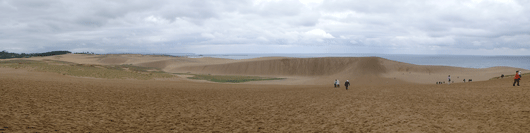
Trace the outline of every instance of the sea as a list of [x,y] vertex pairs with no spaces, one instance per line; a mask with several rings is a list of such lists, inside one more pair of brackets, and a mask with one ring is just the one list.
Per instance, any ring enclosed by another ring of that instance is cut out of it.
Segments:
[[181,56],[186,56],[190,58],[195,58],[212,57],[216,58],[237,59],[235,60],[243,59],[247,59],[263,57],[290,57],[303,58],[326,57],[378,57],[385,58],[391,60],[413,64],[420,65],[429,65],[450,66],[470,68],[486,68],[500,66],[505,66],[525,69],[530,71],[530,56],[492,56],[470,55],[419,55],[397,54],[370,54],[348,53],[319,53],[307,54],[302,54],[184,54],[170,54],[168,55]]

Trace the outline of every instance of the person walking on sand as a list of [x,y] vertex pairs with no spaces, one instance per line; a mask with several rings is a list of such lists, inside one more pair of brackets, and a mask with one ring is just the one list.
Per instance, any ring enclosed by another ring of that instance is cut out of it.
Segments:
[[334,88],[337,88],[337,78],[334,82]]
[[451,82],[451,78],[449,74],[448,76],[448,84],[452,83]]
[[519,71],[516,71],[516,74],[515,74],[513,86],[515,86],[515,83],[517,83],[517,86],[521,86],[519,84],[521,76],[520,78],[520,74]]
[[348,86],[350,86],[350,82],[348,80],[345,82],[345,86],[346,90],[348,90]]
[[340,82],[337,78],[337,82],[335,83],[337,86],[337,88],[340,88]]

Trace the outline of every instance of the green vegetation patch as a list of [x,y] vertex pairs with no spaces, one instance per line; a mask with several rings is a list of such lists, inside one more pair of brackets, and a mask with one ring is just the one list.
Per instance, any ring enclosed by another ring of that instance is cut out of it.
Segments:
[[151,72],[164,73],[166,73],[161,70],[162,69],[151,67],[146,67],[136,66],[129,64],[123,64],[125,65],[114,66],[116,67],[127,68],[127,69],[132,71],[147,72]]
[[[202,80],[206,80],[214,82],[218,82],[225,83],[225,82],[232,83],[239,83],[253,81],[275,80],[281,80],[286,78],[272,78],[253,76],[242,76],[216,75],[208,75],[190,74],[186,74],[189,75],[195,75],[192,77],[187,77],[190,79]],[[179,74],[181,73],[177,73],[175,74]]]
[[175,76],[164,72],[159,69],[152,69],[143,67],[128,65],[116,65],[112,66],[100,65],[96,65],[78,64],[69,62],[49,60],[42,61],[22,60],[10,60],[8,61],[0,61],[0,67],[6,67],[18,69],[23,68],[29,69],[34,71],[49,72],[59,73],[65,75],[84,77],[90,77],[112,79],[141,79],[146,80],[156,78],[171,78]]

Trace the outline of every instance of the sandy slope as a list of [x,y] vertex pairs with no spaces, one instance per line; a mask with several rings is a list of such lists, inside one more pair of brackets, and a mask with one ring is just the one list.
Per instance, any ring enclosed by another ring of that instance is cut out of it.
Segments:
[[249,60],[220,64],[196,65],[179,67],[172,70],[183,72],[218,74],[225,75],[248,75],[271,76],[290,77],[290,79],[296,78],[296,80],[286,80],[285,83],[298,84],[331,84],[335,78],[341,81],[350,80],[355,83],[362,84],[368,81],[384,83],[401,81],[413,83],[434,84],[438,81],[447,81],[447,76],[452,74],[452,80],[460,83],[464,79],[472,79],[475,81],[483,81],[504,74],[508,75],[513,73],[517,70],[523,70],[525,69],[506,67],[497,67],[482,69],[464,68],[444,66],[426,66],[416,65],[393,61],[377,57],[328,57],[324,58],[275,58],[264,60]]
[[34,72],[18,69],[0,68],[0,132],[178,132],[347,132],[530,132],[530,80],[523,79],[520,87],[511,86],[512,78],[496,80],[446,85],[404,84],[382,85],[355,85],[347,91],[342,88],[335,88],[325,85],[267,85],[245,84],[225,84],[190,82],[186,80],[172,81],[150,80],[115,80],[71,77],[52,73]]
[[383,77],[400,79],[406,81],[416,83],[426,83],[433,84],[438,81],[447,81],[448,75],[451,75],[451,79],[456,83],[462,83],[464,78],[466,80],[473,79],[473,81],[483,81],[491,79],[493,77],[498,77],[503,74],[508,75],[515,74],[516,70],[529,71],[524,69],[519,68],[507,67],[495,67],[479,69],[469,68],[454,67],[444,66],[432,66],[416,65],[394,61],[384,59],[385,61],[381,65],[385,66],[388,72],[382,75],[385,76]]
[[529,71],[520,68],[502,67],[497,67],[481,69],[464,68],[445,66],[428,66],[416,65],[393,61],[377,57],[341,57],[307,58],[269,57],[250,59],[236,60],[213,58],[200,58],[172,57],[149,55],[136,55],[132,54],[116,55],[86,55],[69,54],[57,56],[30,58],[32,60],[39,60],[48,59],[65,61],[86,64],[113,65],[130,64],[147,67],[159,68],[167,72],[174,73],[185,73],[189,72],[203,74],[236,75],[247,75],[288,78],[285,80],[279,81],[251,82],[259,84],[274,84],[325,85],[332,84],[335,79],[342,81],[349,80],[355,84],[395,84],[410,83],[433,84],[439,81],[447,81],[447,76],[451,75],[453,81],[457,83],[461,83],[463,79],[472,79],[475,81],[482,81],[505,74],[506,75],[512,74],[517,70]]
[[57,56],[30,58],[32,60],[39,60],[48,59],[65,61],[86,64],[113,65],[130,64],[147,67],[155,67],[171,73],[184,73],[189,72],[207,74],[234,75],[247,75],[288,78],[285,80],[279,81],[249,82],[252,84],[270,84],[313,85],[327,85],[333,82],[335,78],[341,81],[349,80],[354,84],[369,84],[373,85],[388,84],[418,83],[427,84],[434,84],[435,82],[447,80],[447,75],[452,75],[452,80],[457,83],[461,83],[463,79],[472,79],[475,81],[483,81],[504,74],[508,75],[513,73],[517,70],[527,70],[517,68],[503,67],[498,67],[482,69],[463,68],[444,66],[422,66],[393,61],[376,57],[338,57],[316,58],[300,58],[272,57],[238,60],[211,58],[200,58],[170,57],[150,55],[136,55],[132,54],[118,55],[84,55],[69,54]]
[[[0,132],[172,132],[366,132],[530,132],[530,80],[523,79],[519,87],[512,87],[513,78],[486,80],[501,73],[512,74],[517,68],[501,67],[478,69],[438,66],[422,66],[397,62],[375,57],[353,58],[295,58],[273,57],[242,60],[234,60],[210,58],[193,58],[135,55],[79,55],[69,54],[59,56],[28,58],[33,61],[47,59],[89,64],[111,65],[128,64],[160,68],[168,72],[183,72],[284,77],[289,79],[278,81],[254,82],[239,84],[224,84],[194,81],[185,79],[161,80],[116,80],[72,77],[54,73],[32,72],[22,69],[0,68]],[[452,75],[453,79],[458,82],[463,78],[473,78],[476,82],[445,85],[434,85],[435,81],[441,80],[445,81],[448,74]],[[343,82],[347,79],[352,80],[353,85],[347,92],[344,88],[334,88],[330,85],[336,77]]]

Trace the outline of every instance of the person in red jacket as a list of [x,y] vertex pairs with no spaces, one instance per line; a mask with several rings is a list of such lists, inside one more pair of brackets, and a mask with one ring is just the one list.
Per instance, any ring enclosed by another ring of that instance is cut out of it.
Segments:
[[516,74],[515,74],[513,86],[515,86],[515,84],[516,82],[518,87],[519,86],[519,82],[521,77],[520,76],[519,71],[516,71]]

